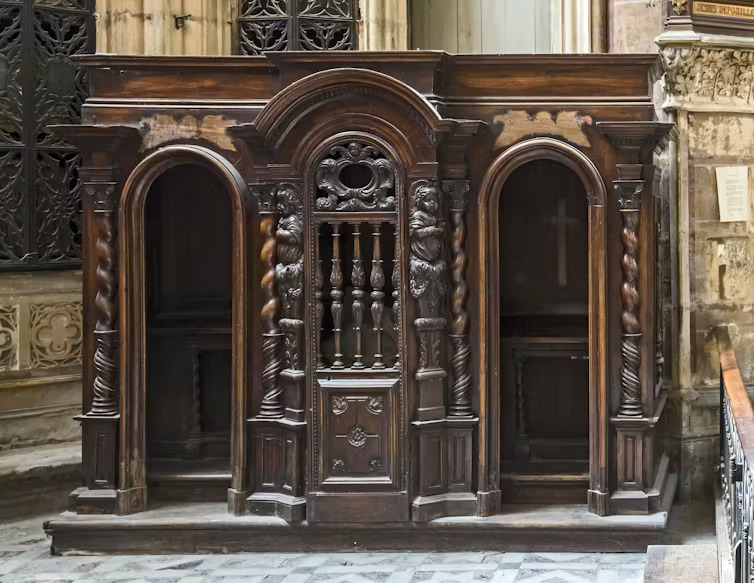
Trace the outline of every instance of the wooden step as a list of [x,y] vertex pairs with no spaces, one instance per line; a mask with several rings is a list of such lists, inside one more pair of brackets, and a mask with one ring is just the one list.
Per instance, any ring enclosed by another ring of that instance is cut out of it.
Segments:
[[161,461],[151,464],[148,469],[147,476],[150,492],[149,497],[157,499],[171,499],[185,501],[192,501],[223,500],[227,499],[227,491],[231,483],[231,473],[228,459],[207,459],[200,460]]
[[647,560],[645,568],[644,583],[718,583],[718,565],[717,546],[713,544],[702,544],[700,545],[650,545],[647,550]]
[[583,504],[587,502],[587,493],[589,485],[589,477],[587,473],[577,472],[579,473],[505,473],[500,477],[504,503],[577,504]]

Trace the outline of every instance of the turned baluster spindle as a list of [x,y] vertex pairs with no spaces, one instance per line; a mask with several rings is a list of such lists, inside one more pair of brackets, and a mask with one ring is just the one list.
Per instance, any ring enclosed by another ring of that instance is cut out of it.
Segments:
[[340,240],[341,236],[340,225],[334,223],[332,236],[333,238],[333,249],[332,268],[330,276],[330,281],[331,287],[330,296],[332,300],[331,311],[333,322],[334,344],[334,360],[332,364],[332,369],[341,369],[345,368],[341,346],[342,325],[343,313],[343,303],[344,293],[342,288],[343,284],[343,274],[342,270]]
[[317,226],[315,235],[316,255],[315,284],[315,310],[317,326],[317,358],[316,369],[323,369],[325,366],[321,349],[322,335],[322,325],[324,312],[323,293],[324,279],[322,265],[322,260],[320,254],[320,233],[319,226]]
[[352,305],[353,321],[353,327],[355,334],[355,344],[354,361],[351,368],[358,369],[362,369],[366,366],[363,361],[362,344],[362,330],[364,315],[364,299],[367,293],[364,291],[365,281],[365,275],[361,253],[360,234],[360,226],[357,222],[353,227],[353,254],[351,280],[353,286],[352,295],[353,301]]
[[401,347],[400,336],[401,332],[400,327],[400,277],[400,268],[399,261],[400,253],[399,232],[397,226],[394,233],[395,242],[391,281],[393,289],[392,294],[393,301],[392,310],[394,325],[396,344],[396,360],[394,364],[395,369],[400,369],[400,353]]
[[380,224],[375,224],[373,230],[373,251],[372,268],[370,278],[370,283],[372,290],[370,296],[372,300],[371,311],[373,323],[373,330],[375,337],[375,350],[373,368],[377,369],[381,369],[385,368],[383,349],[383,331],[384,299],[385,295],[384,291],[385,279],[383,267],[383,261],[381,257],[381,228]]

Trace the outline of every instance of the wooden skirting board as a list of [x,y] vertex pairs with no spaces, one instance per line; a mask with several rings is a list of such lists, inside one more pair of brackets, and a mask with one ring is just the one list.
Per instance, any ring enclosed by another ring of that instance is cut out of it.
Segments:
[[58,518],[45,523],[45,530],[52,538],[51,550],[55,554],[99,554],[160,553],[164,554],[305,551],[335,552],[354,551],[426,551],[430,550],[477,551],[645,552],[648,545],[663,543],[668,517],[667,511],[652,515],[599,517],[588,513],[585,505],[554,505],[549,507],[520,505],[504,506],[502,514],[488,518],[464,517],[439,519],[423,524],[411,523],[376,525],[343,524],[313,525],[305,523],[290,525],[281,519],[253,516],[236,517],[228,514],[224,505],[207,503],[174,505],[129,516],[63,514]]

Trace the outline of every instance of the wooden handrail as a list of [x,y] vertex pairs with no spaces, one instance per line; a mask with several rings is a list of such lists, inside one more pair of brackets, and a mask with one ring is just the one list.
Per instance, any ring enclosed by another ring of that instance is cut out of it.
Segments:
[[717,343],[720,355],[720,362],[721,372],[724,388],[728,396],[744,456],[749,467],[754,468],[754,411],[739,368],[727,326],[721,326],[716,328]]

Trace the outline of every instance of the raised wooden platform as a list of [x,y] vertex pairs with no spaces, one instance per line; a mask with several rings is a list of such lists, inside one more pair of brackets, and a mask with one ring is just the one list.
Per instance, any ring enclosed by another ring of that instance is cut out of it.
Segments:
[[588,513],[586,505],[556,505],[535,507],[523,505],[504,506],[502,514],[490,518],[464,517],[438,519],[425,524],[407,523],[363,526],[359,524],[310,525],[306,523],[291,525],[281,519],[255,516],[232,517],[221,503],[171,505],[130,516],[63,514],[43,526],[52,539],[51,551],[56,554],[101,554],[158,553],[162,554],[305,551],[420,551],[435,550],[472,551],[476,550],[539,551],[644,552],[648,545],[662,543],[668,519],[667,511],[647,516],[619,516],[601,517]]

